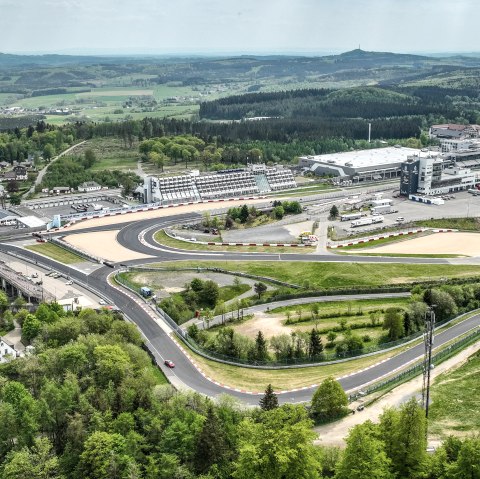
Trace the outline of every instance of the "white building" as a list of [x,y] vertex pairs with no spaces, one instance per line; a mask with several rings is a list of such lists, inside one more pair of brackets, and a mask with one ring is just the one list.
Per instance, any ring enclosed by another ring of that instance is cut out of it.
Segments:
[[419,169],[419,175],[418,180],[417,193],[429,196],[434,195],[439,195],[466,190],[474,187],[476,183],[476,174],[469,169],[456,166],[455,167],[443,168],[443,160],[434,158],[421,158],[418,165]]
[[299,158],[299,166],[306,172],[310,172],[319,175],[327,175],[335,177],[332,182],[337,183],[346,182],[358,183],[366,181],[372,181],[388,179],[400,177],[401,173],[401,165],[411,156],[423,157],[438,154],[425,150],[421,150],[398,146],[371,149],[320,155],[305,156]]
[[101,185],[100,185],[94,181],[89,181],[81,184],[77,188],[79,192],[88,192],[97,191],[102,189]]
[[469,139],[466,138],[462,139],[439,139],[442,153],[451,153],[468,151],[475,150],[480,148],[480,140],[476,139]]
[[4,363],[9,361],[10,360],[15,358],[19,355],[17,351],[14,349],[13,344],[9,343],[5,339],[0,337],[0,363]]

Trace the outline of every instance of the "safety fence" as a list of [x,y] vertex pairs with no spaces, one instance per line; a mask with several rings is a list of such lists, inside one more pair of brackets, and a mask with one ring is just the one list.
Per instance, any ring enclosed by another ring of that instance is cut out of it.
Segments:
[[[402,371],[399,373],[382,381],[377,382],[363,389],[352,394],[350,394],[349,399],[350,402],[354,401],[362,397],[381,390],[389,389],[414,377],[423,372],[424,364],[422,363],[418,363],[411,367]],[[477,341],[480,337],[480,327],[469,334],[451,344],[432,356],[432,364],[437,364],[451,357],[459,350]]]

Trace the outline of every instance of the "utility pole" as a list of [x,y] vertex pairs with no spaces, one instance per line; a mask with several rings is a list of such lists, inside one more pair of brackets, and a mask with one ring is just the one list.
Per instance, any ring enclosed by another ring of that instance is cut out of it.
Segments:
[[430,381],[432,361],[432,350],[434,342],[434,336],[435,318],[434,307],[437,305],[431,305],[427,311],[425,317],[424,346],[425,346],[424,359],[423,376],[422,399],[422,405],[425,410],[425,416],[428,421],[430,392]]

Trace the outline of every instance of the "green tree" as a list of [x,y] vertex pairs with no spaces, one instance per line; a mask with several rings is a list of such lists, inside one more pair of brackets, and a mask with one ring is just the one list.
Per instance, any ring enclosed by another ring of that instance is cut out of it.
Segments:
[[218,285],[213,281],[209,280],[204,282],[202,289],[198,293],[199,300],[201,304],[210,308],[214,309],[216,305],[220,295],[220,291]]
[[223,426],[214,410],[213,406],[208,406],[207,414],[202,429],[197,437],[194,458],[194,464],[196,472],[202,474],[207,472],[214,465],[221,466],[225,458],[227,450],[225,432]]
[[285,213],[283,206],[276,206],[273,210],[272,212],[273,218],[278,220],[282,219]]
[[[126,467],[126,460],[125,451],[126,445],[125,438],[118,434],[112,434],[101,431],[95,431],[86,440],[84,446],[83,451],[80,457],[79,468],[81,472],[81,477],[87,479],[110,479],[113,477],[121,477],[121,471]],[[115,475],[111,474],[113,470],[117,471]]]
[[41,328],[41,324],[39,320],[32,314],[28,314],[23,323],[22,330],[22,338],[29,342],[35,338],[39,333]]
[[97,159],[95,154],[93,150],[89,148],[85,150],[84,155],[84,164],[86,169],[88,169],[92,167],[95,163]]
[[260,421],[256,422],[249,418],[242,421],[238,428],[238,457],[234,464],[234,471],[232,475],[235,479],[318,479],[321,467],[319,454],[312,442],[316,435],[311,429],[312,425],[311,421],[307,418],[304,406],[285,405],[263,413]]
[[383,329],[388,330],[388,339],[391,341],[396,341],[404,336],[404,321],[403,312],[395,308],[388,308],[385,313],[383,325]]
[[245,224],[248,219],[249,215],[249,210],[247,205],[245,204],[241,207],[239,215],[240,222]]
[[347,446],[337,469],[335,479],[393,479],[394,475],[390,471],[390,460],[387,456],[384,450],[384,445],[378,436],[377,428],[370,420],[364,423],[356,426],[351,429],[346,440]]
[[382,431],[388,431],[391,443],[387,444],[386,451],[392,461],[393,471],[401,478],[409,479],[419,477],[422,472],[426,456],[426,422],[424,410],[420,406],[416,400],[413,398],[406,403],[402,405],[398,414],[398,420],[391,421],[390,429],[381,426]]
[[345,415],[347,412],[348,399],[344,391],[339,382],[332,377],[329,377],[323,381],[313,395],[311,405],[311,413],[318,421],[325,421],[334,419]]
[[260,282],[258,282],[254,284],[254,290],[256,294],[257,294],[259,299],[261,298],[262,294],[266,292],[267,288],[267,287],[264,283]]
[[271,410],[277,408],[278,406],[278,398],[273,389],[271,384],[269,384],[266,389],[264,395],[260,400],[259,404],[261,409],[265,411]]
[[44,146],[43,153],[43,158],[48,162],[52,159],[55,154],[55,148],[49,143],[48,143]]
[[330,207],[329,218],[333,220],[337,218],[339,214],[339,211],[337,206],[336,205],[332,205],[331,209]]
[[11,452],[5,459],[2,475],[2,479],[61,479],[65,477],[59,473],[59,468],[58,459],[52,451],[52,447],[49,441],[45,438],[37,438],[31,449],[25,447],[18,451]]
[[19,194],[11,194],[10,197],[10,204],[16,206],[20,205],[21,203],[21,195]]
[[450,294],[445,291],[440,290],[433,288],[435,289],[426,290],[424,294],[424,299],[425,303],[430,306],[434,305],[434,309],[436,317],[437,322],[443,321],[452,318],[458,314],[458,308],[455,302]]
[[267,342],[264,337],[262,331],[258,331],[255,341],[255,345],[252,354],[252,359],[256,361],[267,361],[268,357]]
[[460,448],[456,462],[452,467],[452,477],[456,479],[480,479],[480,438],[475,437],[473,438],[466,438]]
[[321,357],[323,352],[323,346],[322,342],[321,337],[317,329],[313,328],[310,333],[309,338],[309,342],[308,353],[309,357],[313,359]]

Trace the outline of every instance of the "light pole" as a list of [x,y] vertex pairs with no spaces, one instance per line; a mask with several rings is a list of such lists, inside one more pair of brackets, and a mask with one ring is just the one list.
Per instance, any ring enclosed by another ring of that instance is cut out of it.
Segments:
[[434,338],[435,316],[434,309],[436,305],[432,304],[428,309],[425,316],[425,320],[424,343],[425,347],[424,358],[423,377],[422,398],[422,404],[425,409],[425,416],[428,421],[430,390],[430,383],[432,360],[432,350],[434,342]]

